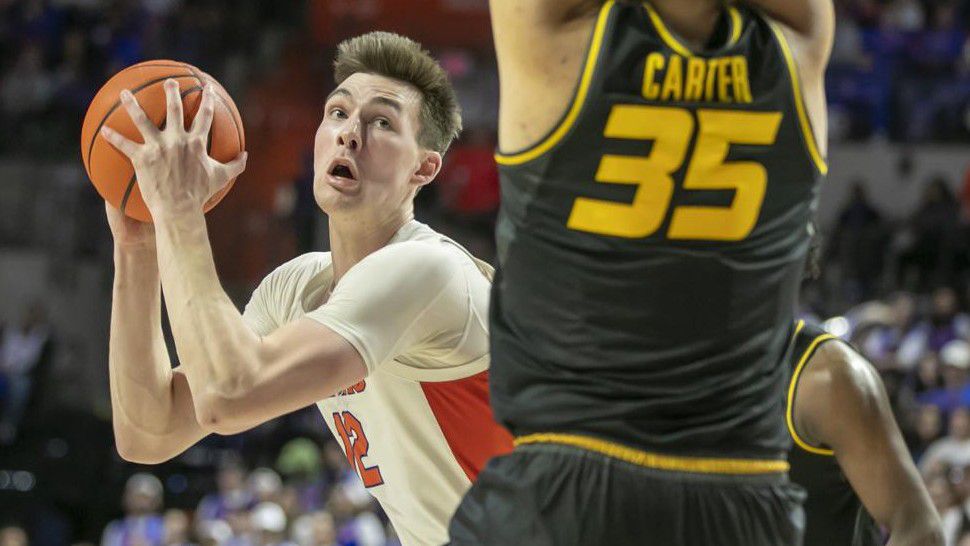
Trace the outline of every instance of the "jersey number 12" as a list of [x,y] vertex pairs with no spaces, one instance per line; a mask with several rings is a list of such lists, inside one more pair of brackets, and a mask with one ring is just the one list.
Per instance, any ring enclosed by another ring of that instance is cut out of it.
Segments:
[[344,447],[346,456],[351,466],[359,475],[367,489],[384,483],[380,470],[378,465],[370,467],[365,466],[363,458],[367,456],[369,448],[369,443],[360,422],[352,413],[346,411],[342,413],[334,412],[333,417],[335,427],[338,432]]

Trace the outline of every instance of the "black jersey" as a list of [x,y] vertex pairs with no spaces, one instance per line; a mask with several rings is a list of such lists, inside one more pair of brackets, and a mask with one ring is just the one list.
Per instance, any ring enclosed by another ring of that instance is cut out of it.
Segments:
[[794,338],[790,361],[793,374],[787,399],[786,418],[790,433],[796,444],[789,456],[790,470],[790,479],[804,488],[808,494],[804,506],[807,518],[804,546],[877,546],[883,544],[877,524],[867,511],[840,468],[832,450],[823,447],[811,446],[799,437],[793,421],[793,404],[799,378],[820,344],[839,340],[815,325],[799,323]]
[[782,363],[791,332],[796,295],[810,238],[809,225],[824,167],[808,123],[790,51],[778,29],[757,11],[730,7],[724,12],[709,50],[693,52],[682,45],[647,3],[609,2],[600,11],[574,100],[558,126],[536,146],[515,154],[498,154],[502,202],[497,228],[500,270],[494,283],[491,312],[492,402],[497,417],[517,435],[550,431],[585,434],[648,450],[676,454],[753,457],[776,456],[788,449],[782,406],[788,371]]

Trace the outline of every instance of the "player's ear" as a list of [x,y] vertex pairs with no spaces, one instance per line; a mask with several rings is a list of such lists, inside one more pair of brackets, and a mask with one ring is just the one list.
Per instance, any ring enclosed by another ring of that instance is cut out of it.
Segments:
[[431,150],[424,150],[417,170],[413,173],[412,182],[420,187],[429,184],[437,175],[440,171],[442,164],[442,157],[439,152]]

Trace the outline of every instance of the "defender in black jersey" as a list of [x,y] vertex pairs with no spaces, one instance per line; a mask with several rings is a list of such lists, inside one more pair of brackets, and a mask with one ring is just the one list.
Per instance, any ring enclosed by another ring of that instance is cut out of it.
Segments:
[[798,322],[790,358],[792,373],[786,404],[786,422],[795,445],[789,457],[791,480],[805,488],[808,495],[805,505],[807,519],[804,546],[880,546],[883,542],[877,521],[889,531],[892,545],[942,546],[943,542],[939,519],[902,439],[878,374],[865,359],[848,345],[814,325]]
[[[517,436],[517,452],[485,469],[451,523],[454,544],[606,544],[605,539],[641,544],[795,545],[800,533],[799,492],[786,483],[788,438],[782,416],[788,373],[785,362],[797,291],[810,238],[808,229],[819,183],[825,173],[823,75],[832,35],[832,0],[753,0],[737,6],[720,0],[655,0],[648,2],[569,0],[491,0],[501,90],[499,162],[502,204],[497,226],[499,261],[491,302],[491,398],[496,417]],[[608,520],[632,503],[647,510],[622,523]],[[569,534],[567,520],[584,518],[584,540]],[[498,514],[511,515],[524,523],[517,535]],[[652,491],[667,491],[668,497],[637,501]]]

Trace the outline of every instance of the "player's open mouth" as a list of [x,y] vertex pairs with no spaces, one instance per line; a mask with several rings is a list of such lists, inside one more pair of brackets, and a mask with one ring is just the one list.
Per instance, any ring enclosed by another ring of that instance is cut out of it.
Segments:
[[343,159],[335,159],[328,172],[331,176],[352,180],[357,180],[355,169],[350,161]]
[[352,161],[342,158],[337,158],[332,163],[328,170],[326,179],[329,185],[338,191],[345,194],[356,194],[359,189],[360,185],[356,168]]

